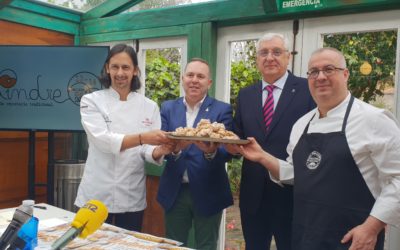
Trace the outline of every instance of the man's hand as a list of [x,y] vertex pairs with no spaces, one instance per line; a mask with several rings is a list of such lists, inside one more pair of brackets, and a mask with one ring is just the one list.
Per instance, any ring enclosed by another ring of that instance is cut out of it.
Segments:
[[366,221],[362,224],[353,228],[345,235],[341,241],[342,243],[346,243],[351,240],[352,242],[351,246],[350,246],[349,250],[374,250],[377,240],[377,236],[385,226],[385,223],[371,216],[369,216]]
[[175,147],[176,147],[176,143],[172,142],[173,143],[169,143],[158,146],[153,150],[152,156],[155,161],[157,161],[163,156],[169,154],[174,151]]
[[242,152],[241,151],[240,147],[236,144],[232,144],[228,143],[230,144],[224,144],[224,146],[227,151],[228,152],[233,155],[238,155]]
[[240,152],[243,156],[249,160],[256,162],[260,162],[264,157],[265,159],[265,153],[264,151],[254,138],[251,137],[247,139],[251,142],[250,143],[242,145],[239,148]]
[[151,131],[150,131],[143,133],[140,134],[141,144],[158,145],[169,143],[172,141],[167,137],[167,133],[165,131],[159,130],[153,130]]
[[184,140],[176,140],[175,149],[174,147],[173,153],[177,154],[178,153],[182,150],[186,148],[193,143],[192,141]]

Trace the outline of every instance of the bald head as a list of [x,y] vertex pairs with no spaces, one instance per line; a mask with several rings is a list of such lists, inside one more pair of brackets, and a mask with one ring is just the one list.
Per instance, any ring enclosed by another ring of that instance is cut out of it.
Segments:
[[332,109],[338,105],[347,97],[348,93],[347,83],[349,76],[349,72],[347,68],[345,59],[342,53],[336,49],[332,48],[322,48],[313,52],[308,64],[308,80],[310,92],[318,106],[321,116],[324,117],[328,111]]
[[[337,67],[344,68],[346,68],[346,61],[344,57],[343,53],[335,48],[329,47],[323,47],[325,48],[320,48],[316,50],[311,54],[311,58],[313,58],[315,56],[319,54],[321,54],[325,52],[333,54],[337,57],[338,65]],[[309,63],[309,67],[310,69],[310,65]],[[310,60],[309,62],[311,62],[311,59]]]

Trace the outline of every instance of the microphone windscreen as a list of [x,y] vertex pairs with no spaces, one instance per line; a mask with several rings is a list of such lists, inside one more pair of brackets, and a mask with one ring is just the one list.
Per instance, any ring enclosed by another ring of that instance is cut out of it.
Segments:
[[23,224],[29,220],[33,215],[33,210],[32,206],[28,206],[20,205],[16,210],[13,216],[13,219],[15,219],[19,221]]
[[107,218],[108,212],[107,207],[101,202],[97,200],[91,200],[80,208],[71,224],[72,227],[77,228],[81,228],[83,229],[79,236],[79,237],[84,238],[93,233],[102,225]]

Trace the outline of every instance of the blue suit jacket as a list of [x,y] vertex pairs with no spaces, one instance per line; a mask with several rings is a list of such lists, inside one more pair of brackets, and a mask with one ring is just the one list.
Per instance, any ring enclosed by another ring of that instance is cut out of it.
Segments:
[[[213,160],[206,160],[203,153],[197,146],[193,144],[183,150],[179,158],[175,159],[175,156],[166,156],[167,163],[161,178],[157,198],[158,202],[168,211],[173,206],[181,187],[183,172],[187,170],[189,181],[189,186],[194,205],[195,210],[199,215],[208,216],[215,214],[221,211],[225,208],[233,204],[233,200],[227,175],[225,168],[226,161],[230,159],[230,155],[221,147],[218,148],[216,156]],[[232,109],[230,105],[207,96],[201,106],[193,126],[196,127],[198,122],[202,119],[208,119],[212,122],[224,123],[226,128],[231,130],[232,124]],[[164,102],[161,107],[162,130],[167,131],[173,131],[179,127],[186,127],[186,108],[183,102],[183,97],[177,99]]]
[[[237,103],[237,107],[234,120],[234,130],[241,138],[254,137],[264,150],[280,159],[286,160],[288,155],[286,149],[291,131],[293,125],[299,118],[315,107],[315,104],[309,92],[307,81],[306,79],[295,76],[289,72],[289,75],[282,92],[275,110],[272,122],[267,134],[263,118],[262,105],[262,83],[261,81],[243,89],[239,93]],[[259,208],[264,194],[270,202],[272,208],[271,211],[277,211],[276,218],[279,218],[280,212],[284,216],[291,216],[292,210],[292,186],[288,185],[283,188],[270,180],[269,174],[263,166],[254,162],[244,159],[242,169],[242,174],[240,192],[240,207],[249,213],[255,213]]]

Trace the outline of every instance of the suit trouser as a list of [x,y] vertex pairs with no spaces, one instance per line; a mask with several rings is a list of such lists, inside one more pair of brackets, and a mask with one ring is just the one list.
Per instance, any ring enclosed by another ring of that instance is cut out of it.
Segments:
[[219,228],[221,220],[222,211],[212,216],[200,216],[194,211],[193,204],[188,184],[182,184],[180,192],[174,206],[170,210],[165,212],[166,233],[166,237],[172,239],[183,242],[185,246],[188,246],[188,238],[189,232],[193,224],[195,236],[195,248],[202,250],[215,250],[217,246],[217,242],[219,233]]
[[[247,250],[269,250],[271,241],[273,235],[278,250],[292,250],[291,245],[292,219],[292,199],[289,195],[288,200],[289,202],[281,204],[276,204],[276,199],[271,199],[271,193],[267,191],[272,189],[270,185],[265,185],[263,198],[259,208],[255,213],[248,213],[246,209],[240,208],[242,228]],[[274,188],[280,190],[273,195],[283,195],[280,188],[274,187]]]

